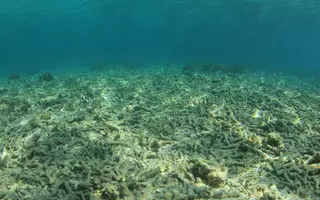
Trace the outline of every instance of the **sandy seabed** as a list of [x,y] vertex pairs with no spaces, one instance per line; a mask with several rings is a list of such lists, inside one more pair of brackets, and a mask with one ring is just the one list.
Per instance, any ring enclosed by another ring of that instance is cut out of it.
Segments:
[[66,199],[70,200],[101,199],[173,199],[258,199],[262,200],[291,199],[318,199],[320,195],[320,96],[316,86],[286,75],[243,73],[239,74],[225,73],[183,73],[177,69],[152,68],[148,69],[106,69],[100,72],[76,74],[67,73],[54,76],[54,80],[40,82],[36,76],[23,78],[0,85],[0,199],[30,199],[35,200]]

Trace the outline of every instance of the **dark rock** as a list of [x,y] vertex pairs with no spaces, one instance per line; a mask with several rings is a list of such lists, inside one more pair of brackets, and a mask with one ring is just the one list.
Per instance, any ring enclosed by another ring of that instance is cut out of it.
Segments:
[[20,79],[20,75],[16,74],[12,74],[9,76],[9,80],[16,80]]
[[185,65],[182,69],[182,73],[186,75],[191,75],[195,73],[195,68],[190,66],[191,65],[186,64],[188,65]]
[[47,72],[39,76],[39,81],[52,81],[53,79],[53,75],[49,72]]
[[90,70],[94,72],[100,72],[104,70],[104,66],[103,66],[100,64],[93,64],[90,66]]
[[203,65],[201,69],[202,72],[207,73],[215,73],[219,71],[224,71],[224,70],[221,66],[214,64],[205,64],[207,65]]

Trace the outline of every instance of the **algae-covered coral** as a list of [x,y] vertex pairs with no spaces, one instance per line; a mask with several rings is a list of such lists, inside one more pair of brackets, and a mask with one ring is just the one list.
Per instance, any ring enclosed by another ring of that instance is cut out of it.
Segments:
[[54,80],[41,82],[35,79],[7,83],[1,86],[4,92],[0,95],[0,178],[0,199],[251,199],[297,199],[306,198],[315,199],[319,196],[320,172],[319,163],[320,142],[319,113],[320,96],[314,86],[298,80],[278,75],[264,75],[245,73],[234,75],[222,72],[208,73],[203,72],[183,73],[175,69],[106,69],[99,73],[57,75]]

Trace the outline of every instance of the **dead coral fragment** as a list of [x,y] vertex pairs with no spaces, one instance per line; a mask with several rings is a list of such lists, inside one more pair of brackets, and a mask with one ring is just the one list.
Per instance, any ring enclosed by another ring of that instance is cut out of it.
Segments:
[[276,147],[283,148],[284,146],[282,139],[282,137],[278,134],[274,132],[269,132],[271,133],[268,133],[266,138],[264,142],[268,145],[273,146],[271,147]]
[[41,129],[37,129],[35,132],[30,135],[27,136],[24,141],[24,146],[26,149],[30,149],[37,145],[37,143],[41,135],[40,136],[41,132]]
[[317,153],[309,160],[308,161],[309,166],[310,165],[314,164],[318,164],[319,166],[320,162],[320,153],[319,152]]
[[275,186],[271,186],[271,190],[265,192],[261,198],[259,199],[262,200],[284,200],[284,198],[282,198],[280,193],[276,188]]
[[195,178],[200,178],[207,184],[214,187],[220,187],[226,182],[227,178],[228,171],[226,167],[222,166],[220,166],[212,167],[205,163],[201,161],[197,161],[191,168],[191,170]]
[[36,128],[41,128],[42,126],[41,120],[39,118],[33,117],[35,118],[32,118],[28,120],[24,120],[21,122],[20,123],[21,127],[22,125],[22,130],[26,131],[30,131]]
[[105,187],[101,190],[102,194],[102,197],[107,199],[114,200],[119,199],[120,193],[118,191],[118,187],[116,185],[109,183],[107,183],[103,186]]
[[41,120],[50,120],[51,119],[51,115],[48,113],[43,113],[40,117]]
[[0,87],[0,95],[7,93],[9,90],[6,88],[4,88]]

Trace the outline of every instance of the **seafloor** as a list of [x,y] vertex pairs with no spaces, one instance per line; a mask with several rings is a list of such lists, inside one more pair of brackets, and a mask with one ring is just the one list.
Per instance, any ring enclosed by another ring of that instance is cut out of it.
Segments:
[[3,83],[0,88],[0,199],[28,199],[32,200],[75,199],[143,199],[147,200],[158,199],[258,199],[265,200],[288,199],[318,199],[320,195],[320,103],[319,88],[296,78],[278,74],[232,73],[217,72],[213,73],[197,72],[183,73],[179,70],[160,68],[138,69],[119,68],[80,74],[66,74],[54,75],[54,81],[39,81],[37,76],[27,77]]

